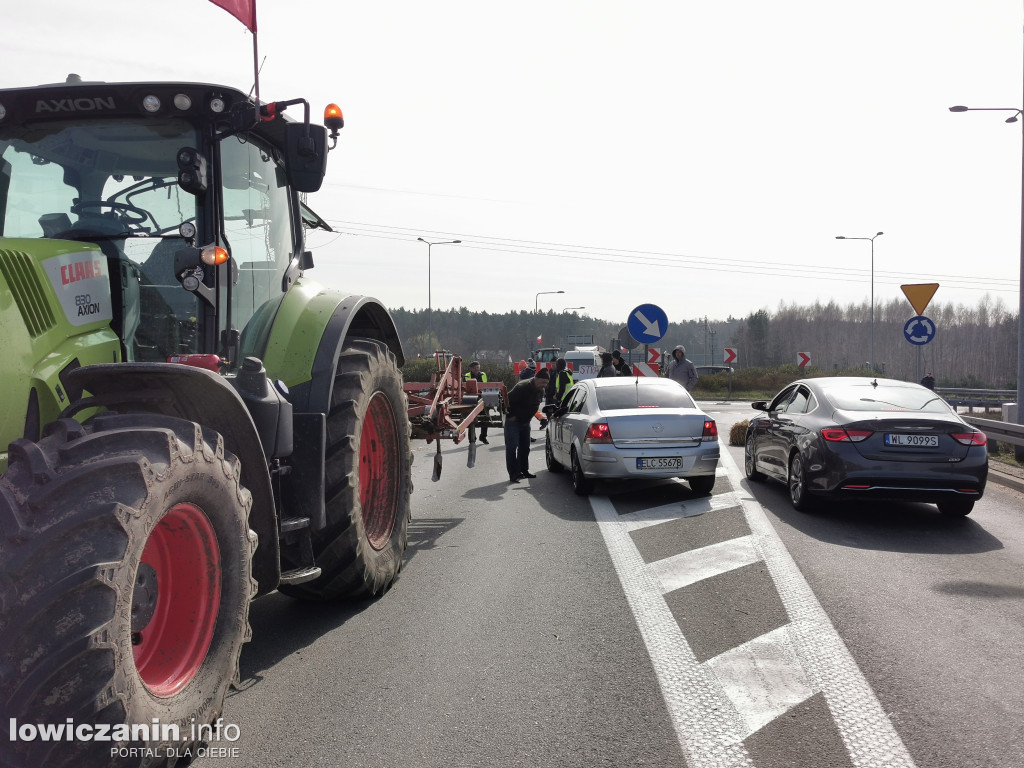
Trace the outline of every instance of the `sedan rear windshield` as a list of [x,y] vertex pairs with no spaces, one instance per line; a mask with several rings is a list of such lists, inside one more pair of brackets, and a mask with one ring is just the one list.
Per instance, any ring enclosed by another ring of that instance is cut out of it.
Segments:
[[597,387],[598,407],[602,412],[643,408],[695,408],[694,402],[682,387],[672,386],[633,386]]
[[949,413],[950,409],[944,400],[933,392],[924,388],[908,387],[874,387],[868,386],[849,386],[826,388],[825,394],[836,409],[848,411],[904,411],[934,413]]

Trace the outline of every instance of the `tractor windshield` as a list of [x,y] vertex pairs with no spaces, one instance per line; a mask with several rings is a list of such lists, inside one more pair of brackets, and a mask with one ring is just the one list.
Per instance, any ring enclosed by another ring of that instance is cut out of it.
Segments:
[[97,243],[111,264],[112,288],[118,327],[129,360],[164,360],[168,355],[197,351],[197,297],[182,289],[173,272],[173,253],[184,245],[177,228],[184,222],[196,220],[196,199],[177,185],[177,150],[199,141],[192,124],[180,119],[146,120],[106,119],[51,122],[27,127],[13,125],[0,129],[0,236],[16,238],[50,238]]

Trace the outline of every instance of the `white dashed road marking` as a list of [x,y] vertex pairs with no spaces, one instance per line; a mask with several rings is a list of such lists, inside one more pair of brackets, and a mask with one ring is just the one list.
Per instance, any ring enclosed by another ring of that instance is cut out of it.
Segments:
[[[742,741],[792,707],[821,691],[836,723],[853,765],[859,768],[913,768],[914,763],[864,677],[758,503],[745,490],[745,480],[729,453],[723,450],[718,470],[740,491],[619,515],[609,499],[592,495],[590,502],[626,595],[643,636],[689,768],[756,767]],[[699,664],[663,595],[703,579],[763,560],[786,610],[790,623]],[[630,536],[630,531],[739,504],[752,534],[646,564]]]

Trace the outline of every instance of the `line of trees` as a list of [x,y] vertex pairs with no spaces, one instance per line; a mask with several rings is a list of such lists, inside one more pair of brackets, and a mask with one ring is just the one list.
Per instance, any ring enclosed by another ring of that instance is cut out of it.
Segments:
[[[798,352],[811,356],[811,365],[826,370],[868,368],[871,355],[871,307],[867,302],[842,306],[832,302],[804,306],[782,303],[773,312],[762,308],[745,317],[720,319],[698,318],[672,323],[657,347],[667,350],[682,343],[695,364],[722,364],[724,347],[737,350],[736,368],[777,366],[797,362]],[[987,295],[975,306],[932,303],[926,311],[938,329],[932,342],[919,348],[905,340],[903,328],[914,312],[900,299],[874,305],[874,344],[876,369],[887,376],[907,380],[916,379],[919,349],[921,356],[921,374],[932,372],[940,386],[1016,389],[1018,316]],[[592,335],[595,343],[607,349],[614,349],[623,325],[572,312],[514,312],[498,314],[461,309],[433,310],[430,322],[434,339],[427,339],[427,310],[392,310],[407,357],[429,357],[432,350],[443,347],[462,356],[494,361],[521,360],[540,346],[566,346],[565,339],[571,335]]]

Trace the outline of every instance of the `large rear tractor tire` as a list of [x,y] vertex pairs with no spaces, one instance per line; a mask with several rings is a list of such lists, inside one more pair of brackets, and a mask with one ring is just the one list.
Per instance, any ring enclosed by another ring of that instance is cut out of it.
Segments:
[[[240,462],[224,450],[221,435],[186,420],[152,414],[103,414],[82,425],[68,418],[49,425],[38,443],[20,439],[11,444],[9,469],[0,479],[0,662],[0,719],[33,726],[67,724],[89,727],[90,739],[62,737],[58,740],[19,738],[5,748],[4,764],[38,766],[174,765],[196,755],[202,729],[220,717],[229,686],[236,681],[242,644],[249,639],[248,609],[257,587],[250,570],[257,537],[248,527],[251,494],[240,484]],[[155,734],[118,734],[118,725],[156,723]],[[117,747],[148,749],[146,753],[111,755]],[[111,725],[105,740],[97,729]]]
[[368,339],[351,340],[340,356],[327,423],[326,495],[327,527],[313,536],[314,559],[323,572],[317,579],[302,584],[282,586],[279,591],[297,598],[315,600],[371,598],[388,590],[398,577],[407,545],[412,487],[410,429],[402,377],[393,354],[384,344]]

